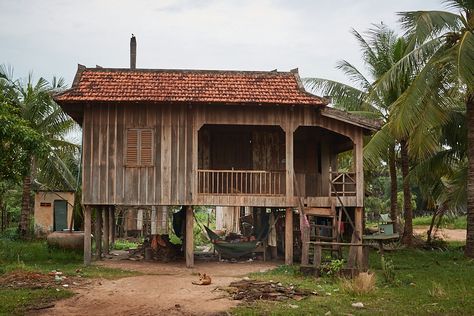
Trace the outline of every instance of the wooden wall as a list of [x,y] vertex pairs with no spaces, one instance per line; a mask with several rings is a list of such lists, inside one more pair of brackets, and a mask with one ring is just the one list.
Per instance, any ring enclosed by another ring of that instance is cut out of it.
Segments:
[[[141,205],[180,205],[191,204],[192,198],[192,171],[193,135],[193,117],[187,106],[158,106],[150,104],[127,104],[123,105],[96,104],[86,107],[83,125],[83,204]],[[154,139],[154,163],[152,167],[128,167],[124,165],[125,136],[127,128],[152,128]]]
[[[362,141],[363,129],[359,127],[331,118],[323,116],[313,107],[210,105],[160,104],[94,104],[84,106],[83,137],[83,203],[91,205],[222,205],[263,206],[296,206],[292,186],[287,191],[287,197],[270,199],[250,197],[231,199],[231,197],[207,197],[197,196],[197,185],[195,179],[198,167],[207,165],[212,157],[198,155],[198,130],[205,124],[258,125],[267,125],[280,126],[287,135],[285,139],[287,184],[293,184],[293,135],[298,126],[319,126],[345,136],[352,140],[356,153],[355,165],[360,191],[357,196],[357,206],[362,206],[363,196]],[[127,128],[152,128],[154,140],[154,164],[150,167],[124,167],[124,159],[125,137]],[[246,205],[246,201],[253,204]]]

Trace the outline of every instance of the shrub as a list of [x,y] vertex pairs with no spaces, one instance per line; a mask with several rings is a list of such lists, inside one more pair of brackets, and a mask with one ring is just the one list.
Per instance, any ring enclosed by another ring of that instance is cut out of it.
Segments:
[[386,283],[391,284],[395,283],[396,279],[395,271],[395,267],[392,260],[388,259],[386,259],[383,255],[381,258],[381,263],[383,275],[384,279]]
[[334,259],[329,262],[322,265],[321,270],[322,273],[327,275],[330,276],[337,276],[343,267],[344,265],[344,260],[342,259]]
[[13,227],[5,229],[2,233],[1,232],[0,238],[10,240],[12,241],[19,240],[19,233],[18,228],[14,227]]

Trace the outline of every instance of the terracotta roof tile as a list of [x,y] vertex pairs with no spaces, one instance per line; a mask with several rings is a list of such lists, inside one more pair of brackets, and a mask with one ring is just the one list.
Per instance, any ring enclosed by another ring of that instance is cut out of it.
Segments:
[[302,86],[297,73],[289,72],[212,71],[188,70],[120,69],[90,68],[80,67],[72,88],[55,96],[55,100],[60,103],[67,102],[94,101],[137,101],[160,102],[187,102],[257,104],[285,104],[326,105],[325,100],[306,92]]

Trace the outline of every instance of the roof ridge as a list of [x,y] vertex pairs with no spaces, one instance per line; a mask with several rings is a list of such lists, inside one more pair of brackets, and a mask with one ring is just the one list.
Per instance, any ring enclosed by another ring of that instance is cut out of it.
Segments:
[[290,75],[294,75],[294,72],[288,71],[279,71],[271,70],[267,71],[263,70],[235,70],[227,69],[229,70],[211,69],[210,70],[204,69],[172,69],[140,68],[133,69],[129,68],[116,68],[94,67],[85,67],[82,71],[105,72],[171,72],[194,73],[222,73],[226,74],[230,73],[241,74],[267,74],[271,75],[278,74]]

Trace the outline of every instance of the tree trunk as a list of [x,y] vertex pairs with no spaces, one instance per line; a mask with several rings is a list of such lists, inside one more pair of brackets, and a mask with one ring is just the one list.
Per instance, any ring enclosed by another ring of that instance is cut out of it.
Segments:
[[31,183],[31,177],[26,175],[23,179],[23,184],[22,205],[20,219],[19,231],[21,239],[26,239],[29,233],[30,213],[30,205]]
[[[433,233],[433,228],[435,228],[435,233],[438,229],[441,223],[443,216],[447,209],[447,205],[446,203],[442,203],[433,215],[427,234],[427,244],[431,243],[432,240],[434,236]],[[436,227],[435,224],[436,220],[437,222]]]
[[394,224],[394,232],[399,232],[398,211],[397,195],[398,191],[397,176],[396,163],[395,150],[394,146],[389,148],[389,158],[388,162],[389,166],[390,184],[390,217]]
[[468,167],[467,190],[467,231],[465,252],[465,256],[469,257],[474,258],[474,93],[471,92],[467,98],[466,107],[468,142]]
[[402,243],[410,247],[413,246],[413,222],[412,224],[413,213],[411,201],[411,193],[409,177],[408,178],[409,171],[409,167],[408,146],[406,140],[400,141],[401,149],[400,147],[401,159],[401,165],[403,180],[403,186],[404,208],[404,217],[405,223],[403,235],[402,239]]

